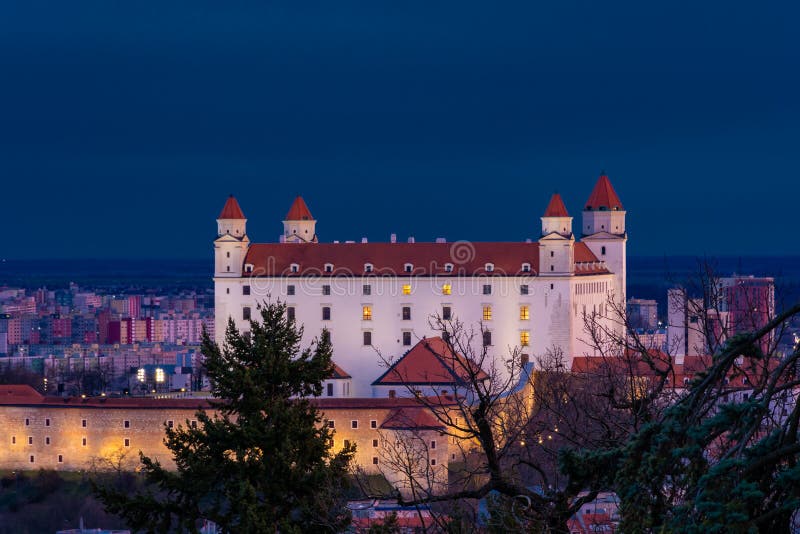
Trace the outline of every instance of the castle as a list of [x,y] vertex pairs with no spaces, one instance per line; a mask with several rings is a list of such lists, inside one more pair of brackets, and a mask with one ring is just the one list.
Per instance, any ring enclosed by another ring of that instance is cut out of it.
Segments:
[[[393,237],[390,242],[320,242],[315,219],[302,197],[297,196],[283,221],[283,233],[278,243],[251,243],[246,227],[247,220],[236,198],[229,196],[217,220],[217,237],[214,242],[215,328],[216,341],[221,344],[229,317],[233,319],[238,329],[246,332],[260,302],[266,299],[279,299],[288,305],[287,313],[305,328],[303,343],[307,345],[326,327],[331,334],[335,362],[352,377],[352,387],[328,388],[329,395],[363,397],[383,395],[373,382],[384,372],[380,359],[396,360],[420,339],[441,334],[431,328],[430,317],[457,318],[467,326],[483,325],[482,341],[494,358],[508,358],[509,350],[517,349],[525,360],[555,347],[569,359],[591,353],[584,329],[586,313],[602,319],[610,315],[609,296],[624,309],[626,289],[626,212],[607,175],[602,173],[583,208],[580,241],[575,240],[572,220],[560,195],[554,193],[541,218],[541,234],[537,242],[413,242],[399,242]],[[609,321],[608,328],[622,328]]]

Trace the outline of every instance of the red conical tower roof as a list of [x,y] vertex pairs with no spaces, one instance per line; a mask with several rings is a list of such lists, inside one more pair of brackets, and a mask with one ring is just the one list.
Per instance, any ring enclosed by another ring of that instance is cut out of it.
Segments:
[[289,221],[304,220],[314,220],[312,215],[305,202],[302,197],[298,195],[295,199],[286,216],[285,220]]
[[235,197],[231,194],[227,200],[218,218],[219,219],[246,219]]
[[565,205],[561,197],[558,193],[554,193],[552,196],[544,214],[544,217],[569,217],[569,215]]
[[596,183],[595,187],[588,200],[586,206],[586,210],[598,210],[621,211],[624,209],[621,202],[612,185],[606,173],[603,172]]

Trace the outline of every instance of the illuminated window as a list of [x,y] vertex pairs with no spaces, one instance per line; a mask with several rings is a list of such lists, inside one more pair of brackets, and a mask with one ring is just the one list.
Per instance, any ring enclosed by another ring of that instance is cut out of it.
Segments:
[[145,369],[143,368],[141,368],[137,370],[137,378],[139,382],[144,382],[145,380]]
[[442,294],[445,295],[451,295],[452,291],[451,284],[447,283],[442,286]]
[[411,285],[409,284],[404,284],[402,287],[402,294],[405,295],[410,295],[411,293]]
[[492,319],[492,310],[491,306],[486,305],[488,306],[483,306],[483,312],[482,316],[484,321],[487,321]]
[[161,368],[156,368],[155,373],[155,381],[158,383],[163,383],[165,380],[165,374],[163,369]]
[[523,346],[529,346],[530,340],[530,332],[528,331],[521,331],[520,334],[520,345]]
[[530,318],[529,306],[527,305],[522,305],[524,306],[520,306],[520,320],[529,320]]
[[362,320],[368,321],[367,320],[372,320],[372,310],[371,306],[363,306],[362,309]]

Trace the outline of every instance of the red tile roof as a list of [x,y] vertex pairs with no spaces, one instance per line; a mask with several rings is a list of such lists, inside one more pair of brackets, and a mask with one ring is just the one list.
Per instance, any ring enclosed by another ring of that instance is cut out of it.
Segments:
[[233,195],[230,195],[225,204],[218,218],[219,219],[246,219],[237,201]]
[[607,175],[604,172],[599,178],[586,204],[586,210],[599,210],[620,211],[624,209],[621,202],[612,185]]
[[570,217],[562,198],[559,193],[554,193],[552,196],[544,214],[544,217]]
[[0,404],[12,404],[15,402],[29,403],[30,402],[40,402],[44,397],[32,387],[28,385],[0,385]]
[[415,408],[401,408],[394,410],[380,426],[380,428],[389,430],[428,429],[444,430],[445,426],[442,422],[437,420],[428,409],[421,407]]
[[[539,243],[505,242],[459,242],[450,243],[270,243],[254,244],[249,247],[244,263],[253,265],[253,272],[245,272],[243,276],[327,276],[338,277],[371,275],[376,276],[472,276],[481,275],[506,276],[537,275],[539,267]],[[577,275],[609,272],[583,242],[577,242],[574,249],[575,264],[585,264],[576,270]],[[324,273],[325,263],[334,264],[333,273]],[[521,271],[523,262],[531,265],[531,273]],[[405,264],[413,264],[412,273],[405,273]],[[485,268],[487,263],[494,264],[494,270],[488,273]],[[365,264],[371,264],[373,268],[370,274],[364,271]],[[299,266],[297,273],[291,271],[292,263]],[[446,264],[453,264],[451,273],[445,270]]]
[[386,385],[459,385],[468,384],[471,371],[476,375],[478,380],[484,380],[489,377],[476,363],[469,360],[462,355],[452,352],[444,341],[439,337],[422,339],[403,356],[397,361],[380,377],[372,383],[373,386]]
[[310,211],[302,197],[298,195],[293,202],[286,216],[285,220],[289,221],[294,220],[314,220],[314,219]]
[[329,378],[332,379],[347,379],[352,377],[339,366],[335,363],[333,363],[333,369]]

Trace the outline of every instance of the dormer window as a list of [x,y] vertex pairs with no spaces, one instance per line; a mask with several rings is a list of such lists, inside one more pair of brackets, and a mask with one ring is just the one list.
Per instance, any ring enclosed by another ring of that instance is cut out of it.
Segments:
[[245,272],[248,273],[252,273],[253,271],[254,265],[252,264],[245,264]]
[[370,273],[373,272],[374,266],[373,268],[373,264],[369,263],[365,263],[364,266],[364,270],[366,273]]
[[290,271],[293,273],[298,273],[299,271],[299,264],[293,263],[292,263],[290,267]]
[[411,273],[413,270],[413,264],[407,263],[405,264],[404,265],[404,272],[407,273]]
[[333,264],[329,263],[326,263],[324,266],[324,272],[327,273],[332,273],[333,271]]
[[523,263],[521,268],[522,272],[528,273],[531,272],[531,264],[529,263]]
[[488,272],[493,272],[494,270],[494,264],[492,263],[486,263],[485,266],[485,270]]
[[453,267],[455,266],[451,263],[446,263],[444,266],[444,268],[445,272],[449,273],[453,272]]

